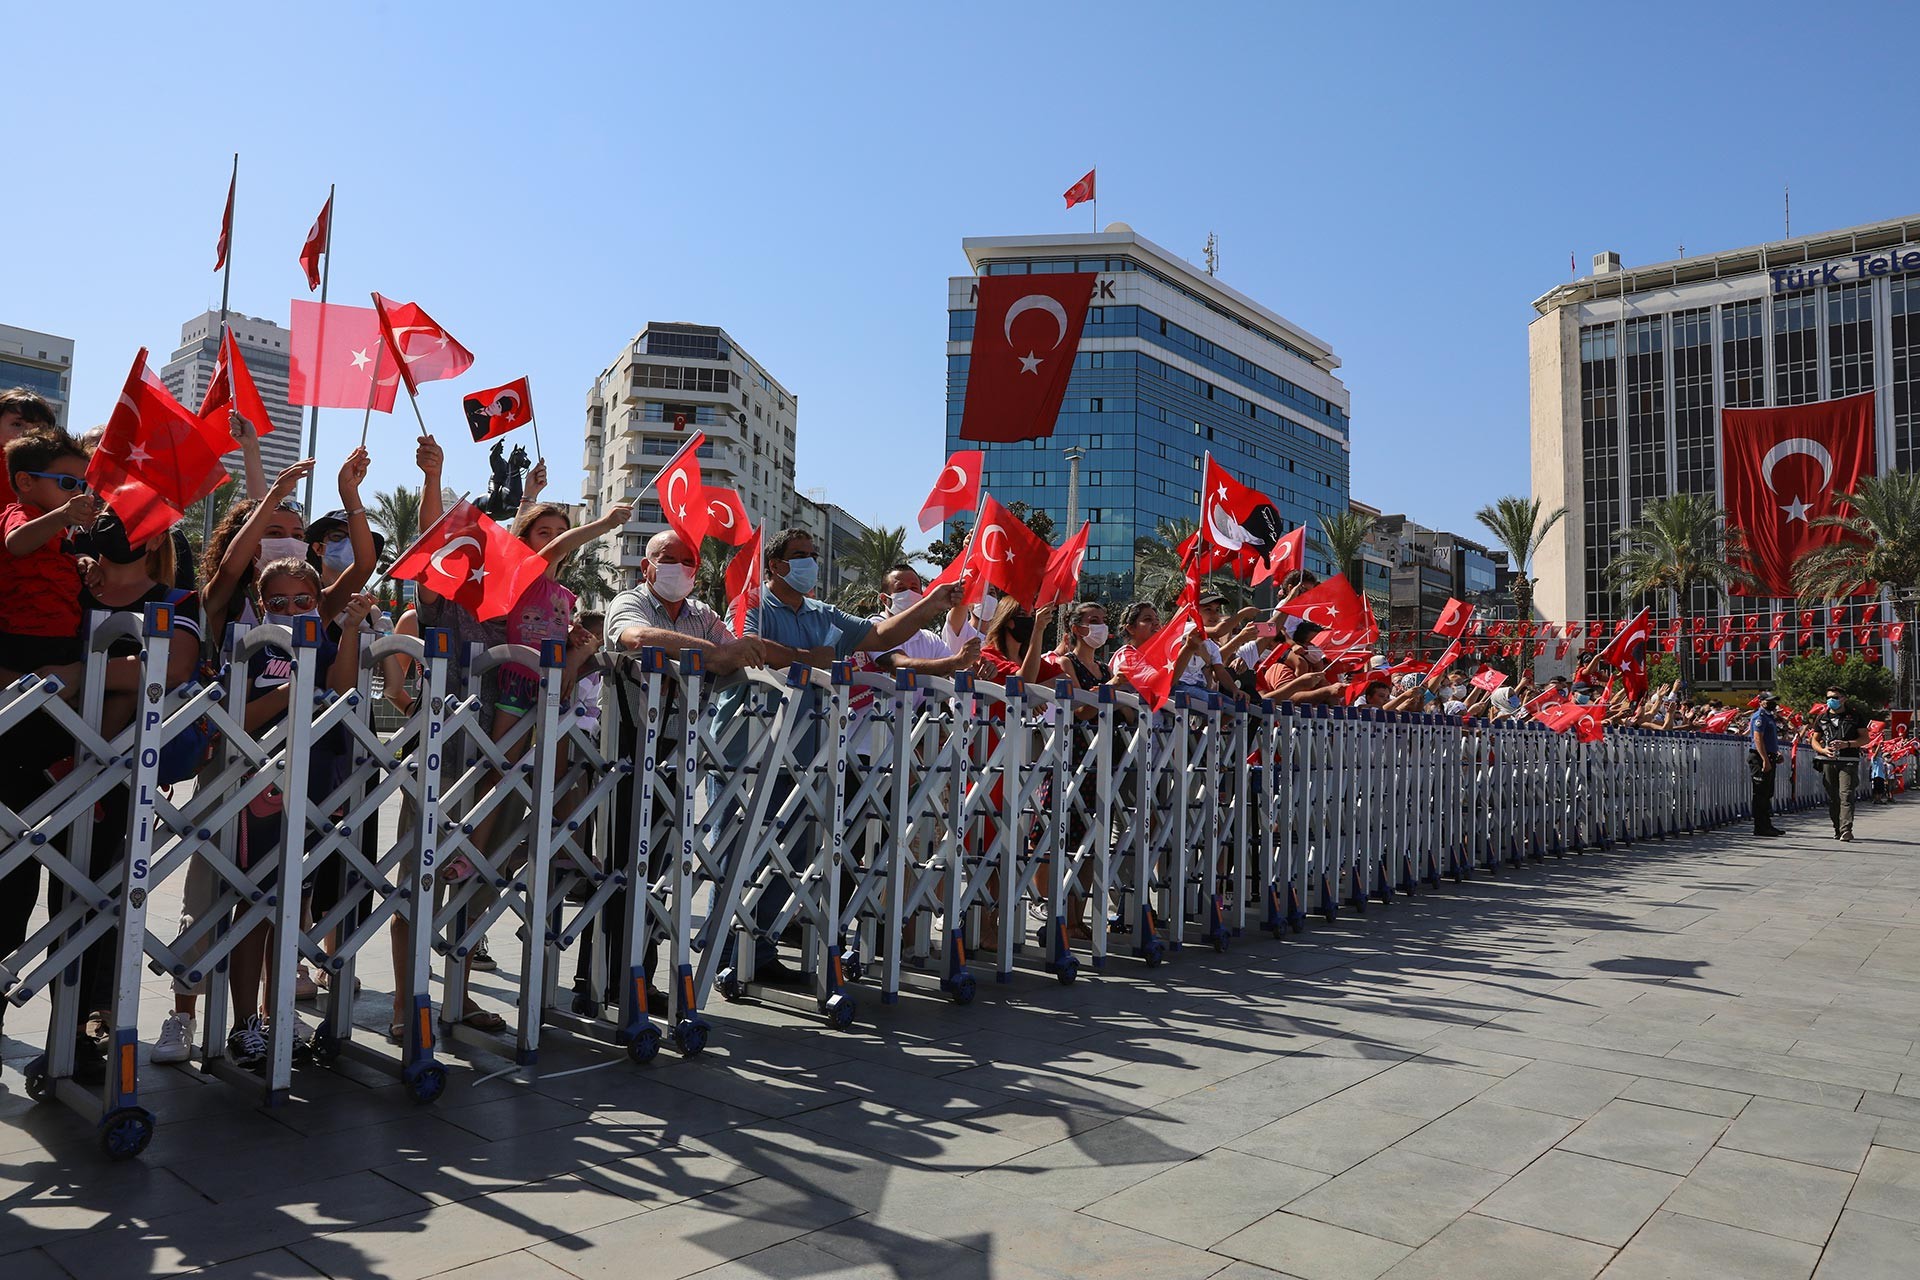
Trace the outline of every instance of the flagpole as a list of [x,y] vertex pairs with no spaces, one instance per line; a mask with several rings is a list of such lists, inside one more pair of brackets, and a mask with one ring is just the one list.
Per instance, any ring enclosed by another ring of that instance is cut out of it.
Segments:
[[[377,395],[378,375],[384,355],[385,345],[383,340],[376,340],[373,370],[370,380],[369,394],[363,416],[363,425],[360,446],[365,447],[370,424],[370,414]],[[426,434],[423,424],[422,435]],[[308,479],[311,488],[311,474]],[[416,403],[416,416],[418,412]]]
[[[226,251],[222,271],[222,294],[219,325],[220,341],[224,338],[228,318],[232,256],[232,228],[230,219],[227,229]],[[203,549],[211,544],[214,525],[214,508],[210,493],[205,500],[203,515]],[[237,192],[237,176],[238,152],[233,154],[230,182],[230,192]]]
[[[536,413],[529,423],[531,427],[536,446],[536,456],[538,461],[544,461],[544,453],[539,439],[537,417]],[[531,409],[531,381],[530,376],[526,378],[528,408]]]
[[[316,353],[325,351],[324,334],[332,254],[331,239],[335,213],[334,205],[335,185],[331,183],[326,207],[327,224],[323,245],[323,265],[320,298],[321,307],[316,346]],[[317,458],[317,440],[319,409],[317,404],[310,408],[306,457]],[[310,471],[305,481],[304,502],[309,512],[312,506],[314,477]],[[367,431],[363,422],[362,445]]]
[[361,593],[372,594],[378,586],[391,576],[391,570],[429,537],[464,503],[470,502],[471,491],[460,495],[453,503],[445,505],[441,516],[417,536],[413,543],[393,557],[386,568],[379,571],[361,589]]
[[[668,458],[640,487],[633,499],[636,505],[640,496],[656,485],[659,477],[671,469],[694,445],[695,437],[689,437],[687,441]],[[538,449],[538,442],[536,436],[536,448]],[[701,433],[696,432],[696,437]]]

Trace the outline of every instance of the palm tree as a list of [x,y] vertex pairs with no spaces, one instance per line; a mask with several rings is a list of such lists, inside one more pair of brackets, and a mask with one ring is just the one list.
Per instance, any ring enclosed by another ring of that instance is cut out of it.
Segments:
[[710,537],[703,541],[695,582],[695,595],[724,617],[727,609],[725,582],[726,569],[737,549]]
[[1321,546],[1330,560],[1356,591],[1361,587],[1362,576],[1359,566],[1359,557],[1374,523],[1374,518],[1351,509],[1332,515],[1319,517],[1322,534]]
[[[1813,526],[1842,529],[1847,540],[1810,550],[1798,558],[1793,569],[1795,587],[1802,598],[1834,600],[1849,596],[1863,583],[1877,583],[1890,589],[1890,607],[1895,622],[1915,622],[1915,603],[1920,600],[1920,474],[1899,471],[1861,477],[1855,492],[1838,495],[1849,513],[1820,516],[1812,521]],[[1908,706],[1906,643],[1904,638],[1895,655],[1896,686]]]
[[1151,601],[1168,601],[1177,596],[1185,580],[1185,568],[1178,550],[1179,546],[1195,535],[1198,528],[1197,520],[1183,519],[1158,521],[1154,534],[1135,539],[1134,588],[1136,598]]
[[906,550],[907,533],[904,526],[879,526],[864,531],[854,547],[836,557],[835,570],[842,581],[838,586],[836,604],[858,613],[870,613],[884,610],[886,601],[885,578],[895,565],[908,563],[917,558],[925,558],[924,553]]
[[422,494],[420,490],[402,487],[388,492],[376,492],[368,514],[369,523],[386,536],[386,551],[388,559],[397,556],[417,540],[421,532],[420,515]]
[[1531,559],[1543,544],[1548,534],[1566,515],[1566,507],[1558,507],[1542,518],[1542,500],[1508,495],[1477,511],[1476,518],[1508,553],[1513,570],[1510,588],[1519,621],[1531,621],[1533,616],[1533,580],[1529,572]]
[[[1623,549],[1608,568],[1616,589],[1625,600],[1665,591],[1675,616],[1680,616],[1683,601],[1696,585],[1710,584],[1721,590],[1737,584],[1764,595],[1764,588],[1745,567],[1746,551],[1740,530],[1725,525],[1723,510],[1707,495],[1686,493],[1654,498],[1644,503],[1639,520],[1621,535]],[[1678,652],[1682,680],[1687,674],[1685,656]]]
[[621,588],[615,566],[607,557],[604,542],[597,540],[581,547],[566,559],[556,575],[558,582],[574,593],[582,605],[592,606],[617,594]]

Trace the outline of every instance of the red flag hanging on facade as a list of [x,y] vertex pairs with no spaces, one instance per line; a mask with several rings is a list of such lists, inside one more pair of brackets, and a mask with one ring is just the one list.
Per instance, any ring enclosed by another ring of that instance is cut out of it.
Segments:
[[1645,653],[1651,632],[1652,622],[1650,608],[1643,608],[1639,615],[1622,627],[1599,656],[1601,660],[1616,668],[1621,674],[1631,697],[1638,699],[1644,694],[1647,683],[1647,668]]
[[1812,523],[1823,516],[1846,513],[1838,495],[1856,490],[1860,477],[1874,473],[1875,395],[1871,392],[1833,400],[1773,409],[1723,409],[1725,507],[1728,524],[1743,530],[1751,569],[1772,597],[1793,597],[1792,569],[1797,558],[1813,548],[1841,542],[1844,531]]
[[506,615],[532,583],[545,573],[549,562],[464,498],[451,508],[396,560],[389,577],[416,582],[423,588],[456,603],[482,621]]
[[922,532],[927,532],[954,515],[973,512],[977,506],[984,460],[984,450],[963,450],[950,455],[920,512],[919,525]]
[[1457,599],[1450,598],[1440,614],[1438,620],[1432,630],[1433,634],[1456,639],[1464,634],[1474,611],[1473,607]]
[[1324,630],[1312,642],[1328,654],[1372,645],[1378,638],[1378,629],[1367,605],[1344,576],[1336,575],[1280,604],[1279,611],[1319,626]]
[[1049,605],[1071,603],[1075,598],[1086,553],[1090,530],[1090,522],[1083,522],[1082,529],[1052,553],[1048,561],[1042,585],[1034,607],[1038,609]]
[[256,435],[265,436],[274,428],[231,329],[224,329],[215,366],[198,414],[209,440],[220,437],[232,440],[228,413],[236,412],[249,423]]
[[977,281],[977,307],[959,439],[971,441],[1008,442],[1053,435],[1097,277],[1094,272],[1069,274],[982,276]]
[[306,275],[309,285],[310,292],[319,288],[321,281],[320,261],[322,254],[330,252],[330,233],[332,194],[330,193],[302,246],[298,260]]
[[214,432],[172,398],[147,365],[147,352],[143,347],[137,355],[100,442],[88,461],[85,476],[92,488],[122,521],[128,542],[136,546],[170,529],[183,516],[185,508],[229,481],[219,457],[236,446],[223,425]]
[[697,431],[654,479],[654,490],[659,500],[664,520],[697,557],[708,526],[707,498],[697,451],[705,444],[704,432]]
[[1208,453],[1204,460],[1199,527],[1201,538],[1219,550],[1237,555],[1251,552],[1263,558],[1271,554],[1283,537],[1276,505],[1266,495],[1238,481]]
[[529,378],[523,377],[501,386],[468,393],[462,397],[463,410],[475,443],[480,443],[534,422]]
[[725,573],[725,586],[728,602],[728,615],[733,634],[737,638],[744,636],[748,612],[759,604],[764,592],[763,538],[761,529],[753,529],[729,561]]
[[288,404],[365,410],[370,400],[373,411],[392,412],[400,377],[382,339],[378,318],[373,308],[293,299],[291,303],[291,330]]
[[1086,175],[1075,183],[1064,193],[1065,207],[1070,209],[1080,203],[1094,200],[1096,196],[1096,169],[1090,169]]
[[970,566],[985,583],[1031,608],[1040,591],[1052,552],[1050,546],[996,499],[987,495],[982,504],[978,534],[972,540]]
[[705,487],[704,492],[707,518],[705,528],[706,535],[729,545],[741,546],[754,534],[747,513],[738,493],[734,490],[722,487]]
[[473,365],[475,357],[415,303],[399,303],[375,293],[372,297],[383,337],[389,350],[397,360],[400,373],[410,392],[416,393],[421,382],[457,377]]
[[216,247],[216,261],[212,270],[218,272],[226,266],[230,246],[237,182],[237,157],[225,204]]

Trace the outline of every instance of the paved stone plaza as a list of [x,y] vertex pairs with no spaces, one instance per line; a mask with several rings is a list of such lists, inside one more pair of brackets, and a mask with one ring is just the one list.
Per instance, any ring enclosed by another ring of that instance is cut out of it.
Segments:
[[[1190,949],[1153,973],[1126,961],[1067,990],[1030,974],[963,1010],[924,996],[878,1010],[867,993],[858,1031],[838,1035],[774,1008],[717,1005],[709,1055],[636,1068],[598,1047],[550,1044],[536,1074],[484,1053],[465,1056],[439,1106],[417,1109],[376,1072],[303,1070],[294,1103],[274,1112],[186,1069],[150,1069],[144,1079],[162,1124],[143,1160],[110,1167],[74,1114],[27,1102],[19,1073],[45,1002],[11,1015],[0,1108],[0,1275],[10,1280],[167,1274],[560,1280],[564,1277],[1030,1277],[1410,1279],[1911,1277],[1920,1244],[1920,801],[1863,813],[1857,844],[1833,843],[1820,815],[1789,817],[1790,838],[1761,843],[1730,834],[1620,849],[1446,888],[1279,943],[1249,935],[1225,956]],[[359,1020],[383,1028],[386,999],[368,993]],[[480,976],[482,996],[506,997],[505,983]]]

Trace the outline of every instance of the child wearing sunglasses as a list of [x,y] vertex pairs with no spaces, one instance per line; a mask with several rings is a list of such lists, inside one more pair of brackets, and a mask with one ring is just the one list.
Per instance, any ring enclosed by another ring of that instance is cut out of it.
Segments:
[[10,680],[20,673],[77,662],[81,656],[80,563],[68,546],[70,527],[92,527],[100,506],[83,479],[88,457],[65,433],[57,429],[35,429],[19,435],[6,445],[5,461],[14,499],[0,513],[0,537],[4,538],[6,558],[0,561],[0,680]]

